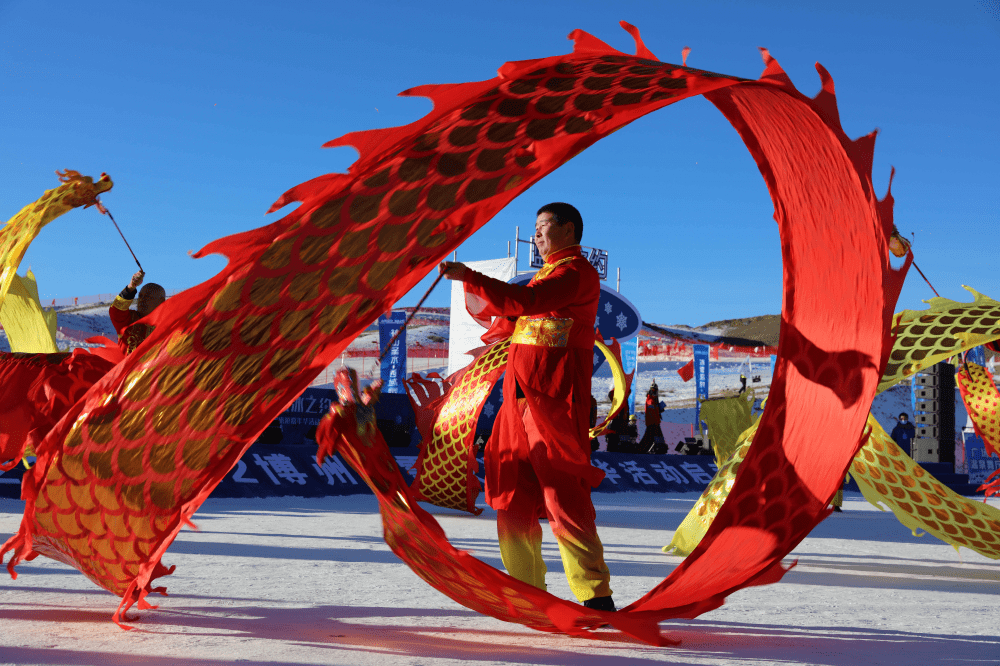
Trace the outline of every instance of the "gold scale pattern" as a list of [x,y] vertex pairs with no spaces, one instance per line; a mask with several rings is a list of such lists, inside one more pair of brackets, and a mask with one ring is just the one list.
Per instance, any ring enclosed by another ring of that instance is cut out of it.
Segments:
[[179,530],[257,436],[362,330],[410,289],[444,257],[528,187],[595,142],[641,116],[679,100],[736,84],[744,80],[651,60],[633,28],[641,57],[617,52],[585,33],[574,32],[577,48],[571,55],[503,65],[501,77],[478,83],[419,87],[406,94],[431,97],[434,111],[406,127],[351,133],[326,146],[355,145],[361,155],[348,174],[328,174],[294,187],[278,200],[273,209],[299,201],[301,205],[274,224],[213,242],[194,256],[222,253],[231,261],[217,276],[171,299],[150,316],[153,334],[88,392],[38,446],[39,460],[23,484],[27,508],[19,531],[0,550],[15,552],[7,568],[41,553],[76,567],[97,584],[123,597],[116,619],[136,601],[143,609],[151,580],[167,572],[159,561]]
[[983,439],[986,447],[1000,457],[1000,396],[992,375],[982,366],[972,363],[966,363],[956,375],[956,380],[969,415],[972,419],[976,433]]
[[982,502],[971,501],[941,484],[900,449],[870,414],[866,427],[866,442],[851,464],[850,471],[867,500],[881,509],[880,503],[888,505],[901,523],[918,535],[919,528],[956,547],[964,546],[992,559],[1000,559],[1000,510]]
[[[866,498],[875,506],[885,503],[902,523],[914,530],[916,526],[952,545],[965,545],[990,558],[1000,557],[994,540],[967,536],[965,529],[994,529],[999,536],[1000,512],[987,505],[971,501],[951,491],[899,450],[872,416],[865,427],[870,433],[852,463],[851,471]],[[976,299],[970,304],[942,298],[929,299],[930,309],[925,311],[906,310],[894,315],[894,329],[897,335],[889,361],[877,389],[879,393],[921,370],[971,348],[1000,338],[1000,303],[966,286]],[[662,551],[682,556],[688,556],[700,542],[731,490],[741,463],[749,450],[757,427],[756,423],[740,436],[735,453],[720,468],[676,531],[672,540]],[[984,528],[961,522],[956,513],[950,522],[942,517],[943,512],[957,512],[969,518],[975,517]],[[896,495],[904,491],[909,502]]]
[[[440,410],[432,424],[430,441],[422,447],[412,488],[419,499],[442,507],[464,510],[478,516],[483,511],[475,505],[481,488],[475,473],[478,465],[475,456],[473,437],[478,419],[484,403],[506,364],[512,338],[496,343],[472,363],[456,385],[447,395]],[[626,375],[622,367],[620,344],[615,340],[611,346],[605,345],[601,339],[595,339],[595,345],[604,355],[611,369],[614,381],[614,395],[611,409],[602,422],[589,430],[591,439],[604,434],[610,427],[612,419],[624,405],[632,374]]]
[[1000,335],[1000,302],[981,294],[971,287],[963,287],[974,295],[973,303],[963,303],[939,297],[928,300],[930,308],[922,311],[905,310],[893,316],[893,330],[896,337],[893,348],[877,390],[881,392],[919,371],[964,351],[997,339]]
[[[759,419],[740,435],[729,458],[720,464],[716,473],[675,532],[671,542],[662,549],[665,553],[685,556],[690,555],[699,544],[732,490],[740,466],[748,453],[759,423]],[[709,423],[709,432],[713,428]]]
[[478,479],[468,472],[470,465],[476,465],[472,439],[483,404],[506,364],[510,338],[496,343],[473,362],[450,392],[432,426],[430,442],[422,448],[417,467],[419,471],[412,488],[420,499],[439,506],[468,511],[477,515],[483,511],[474,505],[480,491]]

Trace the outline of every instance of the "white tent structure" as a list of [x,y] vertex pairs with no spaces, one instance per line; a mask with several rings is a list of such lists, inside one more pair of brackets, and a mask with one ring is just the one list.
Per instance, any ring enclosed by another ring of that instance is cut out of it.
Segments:
[[[449,339],[448,376],[468,365],[472,360],[468,352],[484,345],[480,338],[486,330],[470,316],[466,310],[463,283],[455,281],[452,285]],[[467,267],[489,276],[506,282],[515,276],[515,257],[469,262],[463,262]]]

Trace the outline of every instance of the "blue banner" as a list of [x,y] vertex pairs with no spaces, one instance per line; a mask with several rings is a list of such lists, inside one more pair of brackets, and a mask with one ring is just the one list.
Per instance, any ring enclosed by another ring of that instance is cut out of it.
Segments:
[[630,416],[635,414],[635,399],[637,388],[637,380],[635,371],[637,367],[638,345],[638,336],[634,339],[622,344],[622,355],[623,369],[626,375],[633,372],[631,387],[628,402],[628,408]]
[[384,353],[389,342],[398,330],[403,330],[383,358],[381,365],[381,378],[383,383],[382,392],[392,394],[406,394],[403,382],[406,376],[406,330],[402,328],[406,318],[406,313],[402,311],[394,311],[388,317],[384,315],[380,316],[378,321],[380,342],[379,347],[380,353]]
[[[372,494],[358,474],[337,455],[318,466],[315,460],[316,444],[275,447],[263,445],[259,442],[253,445],[210,495],[219,498],[288,496],[315,497],[366,494]],[[606,476],[594,493],[646,492],[687,493],[702,492],[718,470],[711,456],[652,455],[596,452],[592,454],[592,464],[605,472]],[[408,483],[412,482],[419,451],[414,447],[393,451],[395,460]],[[0,475],[0,497],[17,498],[20,494],[20,479],[25,469],[19,465],[16,469]],[[480,457],[477,476],[483,481],[483,462]]]
[[328,412],[331,404],[337,401],[334,389],[308,388],[263,432],[259,439],[273,445],[296,445],[308,440],[315,441],[315,431],[320,421]]
[[709,390],[709,353],[710,349],[709,345],[699,344],[693,345],[694,360],[693,362],[694,368],[694,376],[696,391],[695,428],[700,430],[700,401],[708,399]]
[[477,447],[481,441],[483,445],[489,439],[499,410],[503,403],[503,383],[504,377],[502,376],[493,387],[484,404],[477,423],[475,440]]
[[986,361],[985,348],[982,346],[978,346],[968,350],[966,357],[966,361],[972,363],[982,366],[986,366]]
[[970,484],[981,484],[1000,467],[1000,460],[996,456],[988,456],[984,441],[973,432],[964,432],[963,437]]

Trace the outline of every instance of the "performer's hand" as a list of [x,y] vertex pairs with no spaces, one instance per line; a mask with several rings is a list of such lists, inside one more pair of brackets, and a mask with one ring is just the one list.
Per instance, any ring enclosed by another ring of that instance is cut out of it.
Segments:
[[132,276],[129,286],[134,289],[141,285],[143,281],[144,277],[144,273],[141,269]]
[[443,275],[445,279],[452,280],[463,281],[469,269],[464,264],[456,262],[442,262],[439,266],[439,274]]

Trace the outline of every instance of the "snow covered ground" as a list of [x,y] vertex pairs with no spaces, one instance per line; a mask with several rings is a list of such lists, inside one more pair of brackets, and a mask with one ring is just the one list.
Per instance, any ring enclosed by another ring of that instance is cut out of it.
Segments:
[[[568,664],[629,666],[650,663],[697,665],[815,664],[827,666],[943,664],[961,666],[1000,664],[1000,641],[996,613],[1000,592],[1000,564],[965,550],[960,553],[931,537],[915,538],[891,516],[849,493],[843,512],[826,519],[786,560],[799,562],[778,584],[739,591],[722,607],[695,620],[666,622],[661,627],[682,645],[655,649],[608,629],[596,641],[545,634],[476,614],[434,591],[394,557],[382,540],[377,505],[371,495],[317,499],[208,500],[195,517],[201,531],[184,530],[163,559],[178,570],[160,581],[170,593],[157,610],[132,611],[134,631],[123,631],[109,621],[119,600],[69,567],[43,557],[19,566],[20,578],[0,581],[0,664],[117,664],[204,666],[245,663],[285,665],[314,664]],[[624,605],[640,597],[682,561],[659,552],[695,500],[695,495],[640,494],[594,495],[617,603]],[[432,508],[456,545],[499,567],[494,515],[488,508],[480,518]],[[550,592],[571,599],[555,545],[546,529],[545,551]],[[0,540],[13,532],[19,523],[23,502],[0,499]]]

